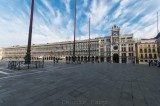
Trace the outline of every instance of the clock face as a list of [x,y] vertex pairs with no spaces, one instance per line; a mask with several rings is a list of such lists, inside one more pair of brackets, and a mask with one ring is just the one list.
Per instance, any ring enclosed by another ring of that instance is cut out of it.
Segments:
[[114,50],[118,50],[118,46],[117,45],[113,47]]
[[113,35],[118,35],[118,32],[113,32]]

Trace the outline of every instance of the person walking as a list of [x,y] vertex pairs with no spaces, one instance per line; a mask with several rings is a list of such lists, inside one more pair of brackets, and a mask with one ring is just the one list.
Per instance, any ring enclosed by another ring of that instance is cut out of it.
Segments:
[[150,68],[151,61],[149,59],[149,66]]
[[53,60],[54,62],[55,65],[55,56]]

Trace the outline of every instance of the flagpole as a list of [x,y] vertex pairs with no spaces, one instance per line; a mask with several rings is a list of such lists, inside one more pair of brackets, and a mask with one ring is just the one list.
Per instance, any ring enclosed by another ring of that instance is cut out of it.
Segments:
[[89,56],[88,60],[90,63],[90,15],[89,18],[89,40],[88,44]]
[[157,14],[157,35],[159,33],[158,26],[158,11]]
[[32,32],[33,19],[34,7],[34,0],[32,0],[31,9],[30,21],[29,32],[28,41],[27,52],[25,58],[25,64],[30,64],[31,62],[31,46]]
[[76,0],[75,1],[75,7],[74,20],[74,39],[73,52],[73,62],[75,62],[75,43],[76,31]]

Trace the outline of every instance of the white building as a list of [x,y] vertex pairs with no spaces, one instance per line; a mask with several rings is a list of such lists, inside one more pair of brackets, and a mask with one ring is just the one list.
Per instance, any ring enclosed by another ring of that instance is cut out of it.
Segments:
[[[117,26],[113,26],[111,32],[111,36],[95,38],[90,40],[90,60],[93,61],[109,62],[124,63],[131,63],[135,62],[136,58],[136,55],[135,42],[133,39],[133,34],[123,35],[120,34],[120,28]],[[49,43],[45,44],[35,45],[33,44],[31,48],[31,59],[33,60],[37,60],[38,58],[42,58],[45,60],[52,60],[55,58],[64,59],[66,58],[71,60],[73,55],[73,41],[64,41],[66,42]],[[14,46],[12,47],[4,48],[3,57],[3,59],[12,60],[14,59],[23,60],[25,56],[26,52],[26,46]],[[76,59],[82,61],[87,61],[89,57],[88,39],[84,40],[76,40],[75,48],[77,49],[75,51]]]

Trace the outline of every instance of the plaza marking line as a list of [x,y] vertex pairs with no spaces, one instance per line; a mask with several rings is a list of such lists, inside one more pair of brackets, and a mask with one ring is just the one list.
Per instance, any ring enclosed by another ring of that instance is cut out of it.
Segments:
[[[0,80],[10,78],[23,76],[33,74],[34,74],[38,73],[36,74],[44,72],[50,72],[54,70],[50,70],[48,71],[39,71],[25,74],[15,75],[4,77],[0,78]],[[70,67],[58,69],[57,70],[70,69],[79,67],[81,66],[76,66],[74,67]]]
[[10,73],[8,73],[1,71],[0,72],[2,74],[8,75]]
[[7,67],[3,68],[0,68],[1,71],[1,69],[4,70],[11,71],[13,70],[7,69]]

